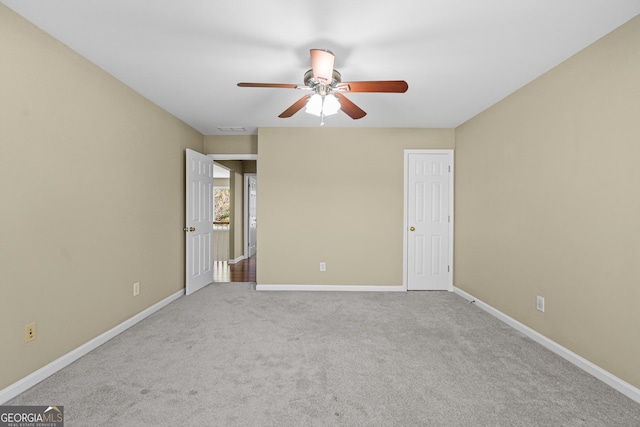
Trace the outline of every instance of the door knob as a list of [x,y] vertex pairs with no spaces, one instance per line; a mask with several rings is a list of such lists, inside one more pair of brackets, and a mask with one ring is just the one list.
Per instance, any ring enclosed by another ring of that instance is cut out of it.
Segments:
[[183,231],[188,232],[190,231],[191,232],[195,231],[195,228],[193,227],[188,227],[190,228],[185,227],[184,226]]
[[411,226],[410,229],[410,231],[415,231],[415,227],[413,226]]

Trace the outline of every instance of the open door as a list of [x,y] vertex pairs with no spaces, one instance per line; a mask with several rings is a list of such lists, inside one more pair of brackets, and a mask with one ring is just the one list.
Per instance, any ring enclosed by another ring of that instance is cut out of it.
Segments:
[[200,153],[187,149],[186,154],[186,224],[184,228],[186,236],[186,279],[185,294],[189,295],[213,282],[213,262],[212,253],[214,208],[213,197],[213,159]]

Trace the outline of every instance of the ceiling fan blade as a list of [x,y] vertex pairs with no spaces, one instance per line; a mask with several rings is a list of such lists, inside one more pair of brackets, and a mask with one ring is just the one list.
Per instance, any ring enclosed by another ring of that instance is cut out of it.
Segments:
[[333,69],[335,56],[331,51],[322,49],[311,49],[310,51],[313,74],[315,80],[320,83],[327,84],[331,84],[333,73]]
[[347,91],[354,92],[382,92],[403,93],[407,91],[408,85],[406,81],[402,80],[391,80],[389,81],[371,81],[349,82],[344,82],[337,85],[338,88],[346,88]]
[[287,118],[292,116],[304,107],[305,107],[306,104],[311,95],[305,95],[278,116],[278,117],[283,118]]
[[334,93],[339,102],[341,106],[341,110],[351,117],[353,119],[359,119],[365,116],[367,113],[343,95],[339,93]]
[[275,88],[289,88],[294,89],[298,88],[298,84],[290,84],[268,83],[252,83],[242,82],[237,84],[237,86],[242,87],[252,87]]

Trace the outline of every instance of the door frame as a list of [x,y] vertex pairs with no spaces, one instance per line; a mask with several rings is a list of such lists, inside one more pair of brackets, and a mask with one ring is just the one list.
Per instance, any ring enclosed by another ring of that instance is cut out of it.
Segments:
[[453,292],[454,250],[454,156],[454,149],[404,149],[404,199],[403,222],[403,286],[404,290],[408,290],[408,240],[409,236],[408,223],[409,178],[409,158],[410,154],[448,154],[451,167],[451,171],[449,175],[449,210],[451,218],[449,224],[449,264],[451,270],[449,276],[449,287],[448,291]]
[[257,184],[257,173],[245,173],[243,177],[244,192],[243,211],[244,224],[243,241],[244,247],[243,254],[245,258],[249,258],[249,218],[249,196],[248,192],[249,184],[249,178],[254,176]]

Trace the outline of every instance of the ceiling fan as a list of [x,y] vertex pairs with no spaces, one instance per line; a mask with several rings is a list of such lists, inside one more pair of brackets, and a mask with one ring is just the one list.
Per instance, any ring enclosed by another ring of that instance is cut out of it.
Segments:
[[244,82],[238,83],[239,87],[285,88],[305,90],[309,92],[284,111],[278,117],[287,118],[292,116],[306,106],[305,112],[321,117],[321,125],[324,125],[324,116],[336,114],[340,109],[353,119],[360,119],[367,113],[343,95],[347,92],[372,92],[405,93],[408,88],[407,82],[403,80],[343,82],[341,80],[341,74],[333,68],[335,55],[330,51],[323,49],[310,49],[312,69],[307,71],[304,76],[304,85],[271,83],[250,83]]

